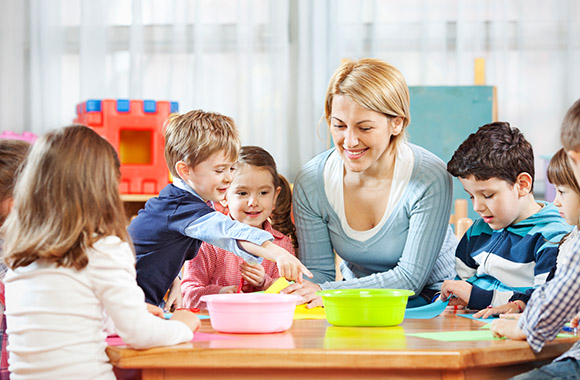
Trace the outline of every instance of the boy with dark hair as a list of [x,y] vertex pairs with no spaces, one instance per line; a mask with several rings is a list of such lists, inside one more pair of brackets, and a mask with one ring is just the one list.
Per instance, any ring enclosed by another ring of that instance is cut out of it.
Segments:
[[510,126],[508,122],[496,122],[480,127],[477,132],[470,135],[457,149],[447,166],[449,173],[457,177],[472,200],[474,209],[480,216],[462,238],[456,250],[456,270],[460,280],[446,280],[442,287],[442,300],[447,300],[452,294],[449,305],[462,305],[474,309],[482,309],[488,306],[498,306],[512,301],[521,310],[525,305],[514,297],[514,292],[522,292],[542,285],[556,262],[558,251],[557,244],[571,229],[560,215],[556,207],[551,204],[535,200],[533,194],[534,156],[532,146],[518,129]]
[[[553,340],[567,322],[576,315],[572,323],[573,327],[578,327],[578,312],[580,312],[580,240],[576,240],[569,253],[560,259],[554,278],[533,292],[526,308],[519,319],[501,319],[493,322],[491,328],[492,334],[496,337],[506,337],[512,339],[526,339],[535,353],[540,352],[546,341]],[[580,342],[576,342],[569,350],[551,363],[514,377],[518,380],[553,379],[555,378],[580,379]],[[563,122],[561,132],[561,141],[568,154],[570,165],[574,171],[576,180],[580,182],[580,100],[577,100],[568,111]]]

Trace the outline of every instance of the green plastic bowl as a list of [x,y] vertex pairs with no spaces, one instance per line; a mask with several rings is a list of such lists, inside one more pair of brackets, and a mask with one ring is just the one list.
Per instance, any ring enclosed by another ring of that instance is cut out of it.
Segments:
[[336,326],[363,326],[367,327],[382,326],[394,326],[400,324],[404,318],[408,297],[414,295],[414,291],[399,289],[345,289],[341,290],[327,290],[316,293],[322,297],[328,322]]

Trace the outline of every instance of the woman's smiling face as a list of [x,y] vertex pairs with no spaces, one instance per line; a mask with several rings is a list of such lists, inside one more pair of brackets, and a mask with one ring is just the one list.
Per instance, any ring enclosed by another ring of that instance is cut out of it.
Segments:
[[385,156],[391,142],[391,137],[401,133],[403,122],[401,117],[392,118],[380,113],[363,107],[343,95],[336,95],[332,101],[332,111],[330,119],[330,132],[337,150],[344,162],[347,171],[356,172],[363,172],[376,166]]

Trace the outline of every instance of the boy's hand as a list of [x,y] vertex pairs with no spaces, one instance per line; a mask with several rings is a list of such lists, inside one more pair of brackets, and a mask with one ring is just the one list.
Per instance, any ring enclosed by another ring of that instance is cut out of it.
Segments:
[[580,317],[580,313],[573,317],[570,322],[570,326],[573,328],[578,328],[579,324]]
[[265,270],[263,266],[259,264],[251,264],[244,261],[240,266],[240,269],[242,277],[245,281],[245,283],[258,288],[263,286],[266,278]]
[[303,282],[299,284],[297,283],[292,284],[285,288],[280,291],[280,293],[287,294],[293,294],[301,296],[302,300],[301,304],[307,303],[307,308],[312,308],[318,306],[323,306],[322,297],[317,295],[316,292],[321,291],[321,287],[319,285],[307,280],[303,280]]
[[506,304],[495,307],[490,307],[483,309],[479,311],[472,316],[475,318],[487,318],[495,314],[500,314],[498,315],[513,313],[519,313],[519,309],[517,305],[512,302]]
[[465,281],[459,280],[446,280],[443,284],[441,290],[441,300],[445,301],[449,298],[449,305],[452,306],[458,305],[463,306],[467,306],[471,295],[472,285]]
[[159,307],[158,306],[147,303],[146,302],[147,311],[152,314],[158,317],[163,318],[164,318],[164,314],[163,310]]
[[262,247],[268,250],[271,256],[276,263],[278,268],[280,277],[284,277],[289,280],[293,280],[302,283],[302,275],[304,274],[311,278],[313,277],[312,273],[294,256],[284,249],[268,241]]
[[166,307],[166,311],[172,311],[178,308],[182,307],[181,281],[178,276],[177,277],[173,282],[168,294],[165,309]]
[[192,332],[196,332],[200,327],[201,323],[199,319],[195,314],[190,311],[186,310],[175,310],[172,315],[170,319],[173,320],[177,320],[186,324],[190,328]]
[[276,262],[279,271],[280,277],[284,277],[289,280],[294,280],[298,282],[302,282],[302,275],[304,274],[311,278],[313,277],[312,273],[294,256],[284,249],[269,241],[264,242],[260,247],[247,241],[239,240],[238,243],[241,248],[250,253],[271,261]]
[[235,285],[231,285],[233,286],[226,286],[221,288],[219,292],[219,294],[227,294],[236,293],[237,291],[237,286]]
[[518,326],[518,319],[512,319],[502,318],[492,322],[491,329],[492,335],[497,338],[505,337],[509,339],[518,340],[525,340],[526,338],[524,333]]

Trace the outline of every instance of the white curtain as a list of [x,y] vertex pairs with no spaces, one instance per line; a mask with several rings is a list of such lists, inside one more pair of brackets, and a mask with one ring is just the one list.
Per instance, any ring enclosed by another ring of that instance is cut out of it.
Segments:
[[[498,87],[498,117],[520,127],[534,146],[537,156],[553,153],[559,146],[558,128],[566,110],[580,95],[580,3],[574,0],[178,0],[0,0],[0,130],[43,132],[70,123],[74,117],[75,105],[87,99],[126,98],[178,101],[181,112],[197,108],[219,112],[234,117],[240,130],[243,144],[262,145],[274,155],[282,173],[292,179],[302,164],[329,145],[325,123],[321,119],[327,82],[342,59],[369,56],[385,59],[400,68],[410,85],[472,85],[474,58],[486,58],[486,83]],[[543,179],[543,163],[538,159],[538,181]]]

